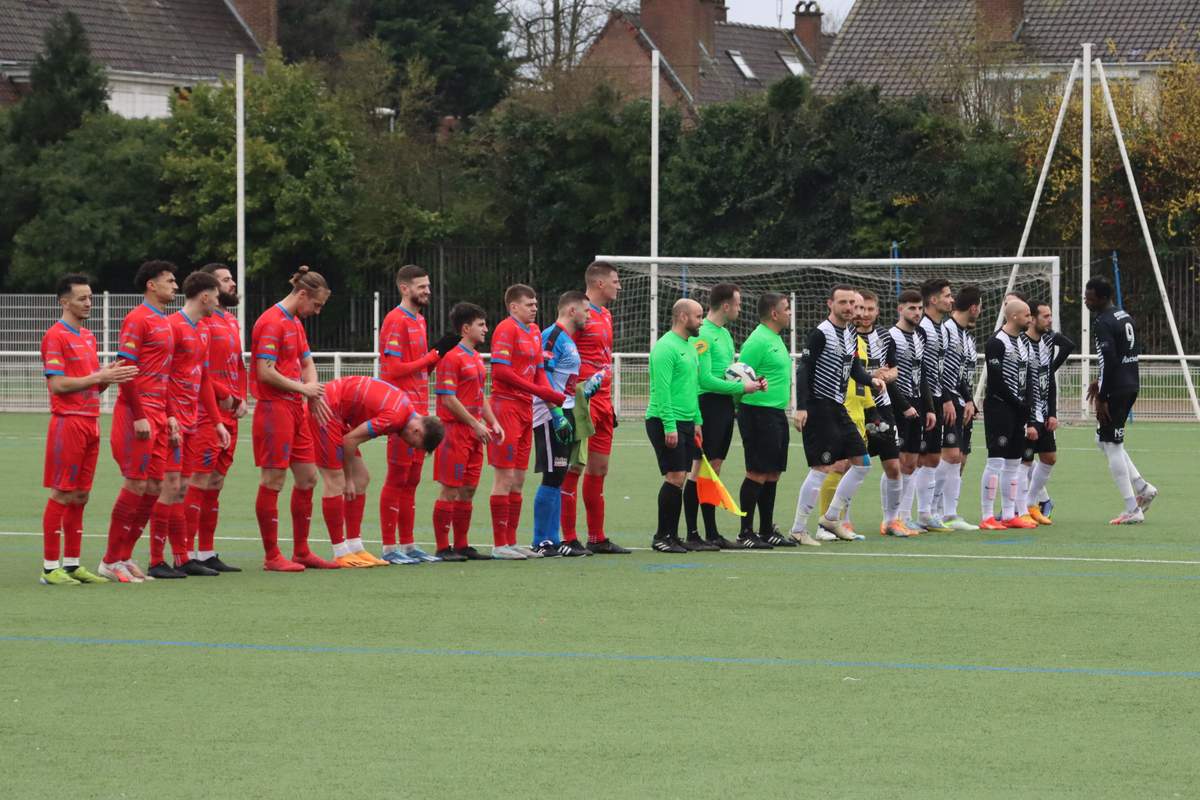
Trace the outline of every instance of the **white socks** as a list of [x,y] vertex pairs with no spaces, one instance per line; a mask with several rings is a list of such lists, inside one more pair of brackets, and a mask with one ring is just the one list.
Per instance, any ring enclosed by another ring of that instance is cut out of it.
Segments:
[[888,478],[885,472],[881,477],[881,505],[885,522],[895,519],[899,516],[904,478]]
[[1124,455],[1130,478],[1133,489],[1138,493],[1144,492],[1149,485],[1143,478],[1122,444],[1120,446]]
[[1003,459],[989,457],[986,461],[985,468],[981,480],[981,519],[985,520],[995,516],[994,503],[998,492],[1005,463]]
[[1112,477],[1125,503],[1125,511],[1130,512],[1137,510],[1136,495],[1131,477],[1130,470],[1132,463],[1125,452],[1123,444],[1100,442],[1099,446],[1106,457]]
[[1025,507],[1032,507],[1042,502],[1041,498],[1054,466],[1039,460],[1032,468],[1032,473],[1025,499]]
[[913,474],[902,474],[901,479],[901,490],[900,499],[893,518],[905,521],[911,517],[912,511],[913,501],[916,489],[915,473]]
[[834,498],[825,514],[826,519],[837,520],[842,511],[846,509],[863,482],[870,469],[868,465],[851,465],[838,484]]
[[1017,501],[1020,490],[1021,460],[1017,459],[1005,459],[1001,479],[1001,488],[1003,492],[1001,503],[1001,520],[1008,520],[1016,516]]
[[953,517],[958,515],[957,507],[961,491],[961,464],[942,460],[937,467],[937,476],[942,486],[942,511],[945,516]]
[[914,473],[919,516],[928,517],[932,511],[932,498],[934,487],[936,467],[919,466]]
[[825,474],[815,469],[810,468],[798,496],[796,512],[791,532],[798,533],[806,531],[808,519],[818,502],[820,487],[825,478]]

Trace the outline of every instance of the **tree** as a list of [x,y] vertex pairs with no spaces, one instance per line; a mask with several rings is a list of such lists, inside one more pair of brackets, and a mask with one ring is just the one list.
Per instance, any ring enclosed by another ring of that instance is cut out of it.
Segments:
[[311,59],[329,60],[362,38],[370,0],[279,0],[279,45],[288,61]]
[[523,80],[541,86],[553,84],[569,70],[578,64],[581,57],[597,36],[614,10],[636,10],[638,4],[631,0],[501,0],[499,5],[510,18],[510,35],[515,59],[519,67],[519,77]]
[[439,2],[424,0],[374,0],[370,14],[371,32],[388,46],[393,62],[402,67],[405,62],[418,58],[426,62],[436,82],[439,113],[468,117],[491,108],[506,95],[515,70],[504,41],[508,28],[508,17],[498,10],[494,0],[446,0]]
[[105,112],[107,97],[107,80],[103,67],[92,60],[87,36],[77,16],[69,11],[51,23],[44,36],[44,51],[36,57],[30,73],[31,92],[14,109],[9,129],[10,139],[29,153],[38,147],[60,141],[70,132],[81,125],[85,114]]

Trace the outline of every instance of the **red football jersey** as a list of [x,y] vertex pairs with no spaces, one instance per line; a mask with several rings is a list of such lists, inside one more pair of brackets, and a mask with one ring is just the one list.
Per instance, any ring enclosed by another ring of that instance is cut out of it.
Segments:
[[[589,303],[589,314],[587,326],[573,336],[581,359],[581,366],[579,380],[584,381],[597,372],[611,367],[613,362],[613,325],[611,312],[606,308]],[[593,398],[611,396],[611,373],[605,379],[600,389]]]
[[137,393],[143,407],[165,411],[174,347],[172,329],[166,313],[159,310],[146,301],[129,312],[123,322],[118,343],[118,357],[140,368],[138,374],[132,382],[132,390]]
[[428,372],[425,368],[403,375],[395,374],[398,364],[413,362],[425,357],[428,352],[426,321],[422,315],[412,313],[398,305],[387,314],[381,325],[379,342],[380,364],[380,378],[405,391],[416,407],[424,412],[428,410]]
[[351,376],[338,379],[325,384],[325,398],[333,413],[335,420],[340,419],[350,430],[366,422],[371,437],[399,432],[417,412],[405,392],[384,381],[366,376]]
[[177,421],[184,432],[194,432],[197,424],[200,387],[208,356],[209,346],[208,328],[190,319],[181,310],[170,315],[168,319],[171,326],[175,347],[173,356],[169,391]]
[[482,413],[484,394],[484,387],[487,373],[482,357],[475,351],[460,343],[441,359],[436,369],[437,416],[445,422],[459,422],[445,405],[444,396],[455,396],[472,416],[480,417]]
[[[536,325],[525,325],[510,316],[497,325],[492,335],[491,360],[493,365],[502,364],[510,365],[517,375],[534,383],[538,371],[545,367],[540,332]],[[493,369],[492,395],[496,397],[532,403],[532,394],[495,377]]]
[[[61,319],[48,329],[42,338],[41,351],[44,375],[48,377],[58,375],[70,377],[85,377],[93,374],[100,369],[97,351],[97,343],[93,334],[85,328],[75,329]],[[50,412],[57,415],[99,417],[99,386],[93,386],[86,389],[63,394],[50,393]]]
[[[275,304],[261,315],[256,322],[252,331],[252,343],[251,352],[253,360],[262,359],[273,360],[280,375],[296,381],[301,381],[302,362],[311,355],[304,328],[300,320],[288,312],[279,304]],[[280,390],[257,382],[257,369],[250,371],[250,385],[254,397],[261,400],[286,400],[300,404],[304,398],[299,393]]]
[[[225,396],[233,396],[237,401],[245,400],[246,384],[246,372],[242,354],[241,337],[236,315],[217,309],[212,316],[201,320],[200,327],[208,332],[209,341],[208,370],[218,400]],[[222,409],[222,421],[227,425],[235,422],[234,409]],[[198,419],[201,424],[207,420],[207,414],[201,405]]]

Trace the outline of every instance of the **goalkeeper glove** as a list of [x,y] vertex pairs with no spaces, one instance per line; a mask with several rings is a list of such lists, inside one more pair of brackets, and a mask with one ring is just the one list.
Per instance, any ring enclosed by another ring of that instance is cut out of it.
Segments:
[[573,434],[570,424],[560,408],[553,408],[551,411],[551,417],[554,434],[560,443],[566,444],[571,441]]
[[452,333],[448,332],[444,334],[434,343],[433,348],[438,354],[439,358],[443,357],[458,344],[460,338]]
[[589,399],[595,395],[600,389],[606,376],[607,370],[601,370],[587,379],[583,386],[583,396]]

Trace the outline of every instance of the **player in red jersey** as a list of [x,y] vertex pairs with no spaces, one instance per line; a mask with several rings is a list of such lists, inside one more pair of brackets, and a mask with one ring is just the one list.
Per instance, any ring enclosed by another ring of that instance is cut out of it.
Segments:
[[587,456],[585,470],[574,464],[565,477],[561,488],[562,508],[560,518],[564,547],[578,541],[576,528],[577,508],[577,490],[580,474],[583,470],[582,490],[588,530],[587,550],[596,554],[626,554],[631,552],[609,540],[604,532],[605,518],[604,482],[608,472],[616,420],[611,394],[613,359],[613,326],[611,313],[607,307],[617,298],[621,288],[619,275],[615,267],[606,262],[592,262],[585,272],[586,292],[589,302],[588,324],[574,336],[581,360],[580,382],[584,382],[598,372],[608,371],[600,389],[590,400],[590,411],[595,433],[587,439]]
[[[262,470],[255,510],[265,553],[264,569],[269,571],[298,572],[309,568],[338,568],[337,564],[318,557],[308,546],[312,509],[312,496],[317,477],[314,446],[304,404],[323,423],[331,419],[301,320],[319,314],[331,293],[325,278],[304,265],[291,278],[292,292],[261,315],[253,327],[251,352],[253,363],[250,386],[257,401],[253,419],[253,440],[255,463]],[[284,557],[278,546],[278,499],[290,467],[294,480],[290,506],[293,528],[293,559]]]
[[179,430],[170,408],[171,400],[167,391],[174,348],[173,334],[165,310],[174,299],[177,288],[174,265],[165,261],[147,261],[136,272],[134,284],[144,292],[144,301],[124,317],[117,345],[118,362],[138,366],[138,375],[132,381],[122,384],[113,415],[109,444],[125,481],[112,510],[106,553],[97,572],[111,580],[140,582],[147,578],[131,556],[160,492],[169,449],[179,443]]
[[345,507],[364,491],[369,481],[369,473],[359,450],[360,444],[378,436],[399,436],[405,444],[428,453],[440,444],[444,431],[442,423],[436,417],[420,415],[405,392],[384,381],[365,376],[339,378],[324,385],[325,399],[332,417],[327,421],[319,420],[311,407],[308,416],[323,486],[322,510],[332,543],[335,560],[341,567],[363,567],[384,566],[389,563],[366,552],[361,539],[361,515],[356,529],[349,524]]
[[[438,362],[438,353],[428,347],[426,322],[422,314],[430,299],[430,280],[425,270],[417,265],[406,265],[397,272],[396,283],[401,295],[401,303],[387,314],[381,325],[379,337],[380,378],[405,392],[420,414],[428,413],[428,371]],[[397,434],[388,437],[387,454],[388,468],[384,486],[380,494],[380,515],[383,545],[383,558],[394,564],[412,564],[438,560],[416,547],[414,540],[415,493],[420,481],[425,451],[412,446]],[[361,522],[364,498],[358,494],[348,514]]]
[[[478,351],[486,338],[488,330],[484,309],[470,303],[458,303],[450,311],[451,328],[460,335],[459,341],[441,358],[436,371],[437,416],[445,424],[445,439],[434,455],[434,478],[442,488],[433,510],[433,523],[437,547],[436,556],[444,561],[491,560],[470,546],[468,535],[473,509],[473,498],[480,479],[484,446],[493,440],[503,444],[504,431],[497,419],[484,392],[487,374],[483,360]],[[453,528],[453,548],[450,543],[450,529]]]
[[247,374],[243,358],[243,341],[235,310],[240,301],[232,271],[225,264],[209,263],[200,270],[211,275],[218,281],[218,308],[199,324],[208,332],[209,344],[208,372],[219,411],[219,421],[225,426],[230,444],[222,448],[216,428],[203,403],[199,409],[197,434],[188,438],[185,455],[185,469],[191,476],[184,502],[187,518],[189,556],[219,572],[241,572],[240,568],[222,562],[214,547],[219,510],[219,496],[233,459],[237,442],[238,422],[247,412]]
[[494,539],[493,558],[524,559],[543,555],[516,542],[522,503],[522,490],[532,445],[532,399],[535,395],[552,407],[554,431],[569,430],[569,424],[560,409],[566,397],[551,386],[546,376],[540,331],[536,325],[537,299],[533,289],[522,283],[507,288],[504,300],[510,316],[498,324],[493,334],[491,350],[493,410],[505,435],[488,443],[488,459],[495,472],[490,501]]
[[[184,499],[189,474],[184,456],[189,447],[189,440],[196,437],[199,429],[200,407],[204,407],[207,427],[214,427],[214,436],[221,447],[228,447],[230,437],[220,419],[208,371],[209,341],[208,328],[200,324],[217,309],[218,281],[210,274],[197,270],[183,281],[183,308],[167,317],[172,329],[174,348],[168,392],[173,416],[178,425],[182,441],[172,446],[168,453],[162,490],[151,514],[150,566],[147,574],[157,579],[173,579],[191,576],[217,576],[218,572],[190,557],[187,537],[187,524]],[[169,538],[174,561],[173,566],[164,560],[164,547]]]
[[[51,585],[77,585],[83,583],[107,583],[109,579],[92,573],[80,565],[83,514],[92,486],[99,449],[99,394],[111,384],[128,382],[137,375],[137,367],[128,365],[99,365],[95,336],[82,325],[90,316],[92,293],[87,276],[68,273],[57,282],[57,294],[63,316],[42,336],[41,355],[50,398],[51,417],[47,439],[44,469],[44,486],[51,490],[43,515],[43,572],[40,583]],[[65,539],[65,545],[60,551],[60,539]]]

